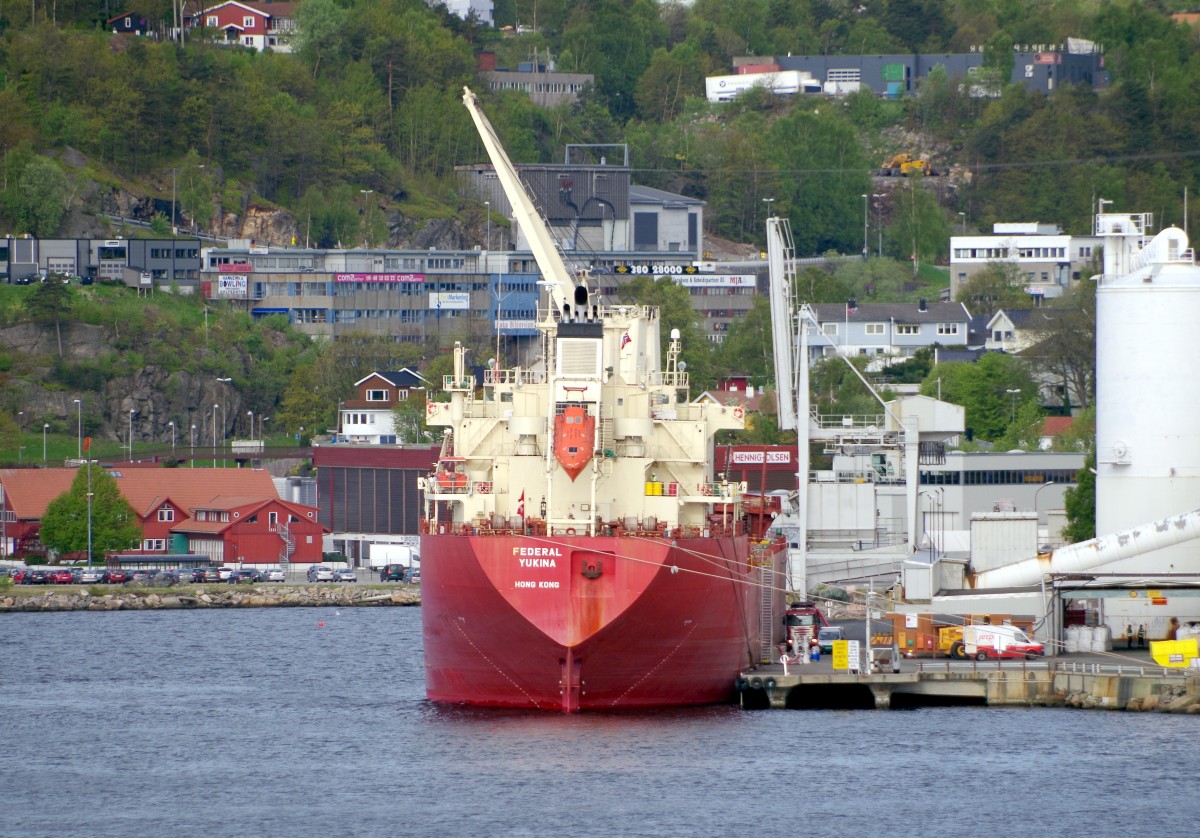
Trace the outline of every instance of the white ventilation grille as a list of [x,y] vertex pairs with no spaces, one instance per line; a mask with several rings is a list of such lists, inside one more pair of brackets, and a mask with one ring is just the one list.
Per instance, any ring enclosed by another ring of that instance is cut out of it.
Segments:
[[590,338],[560,338],[558,342],[557,363],[557,373],[558,377],[589,378],[598,379],[600,375],[601,361],[601,340]]

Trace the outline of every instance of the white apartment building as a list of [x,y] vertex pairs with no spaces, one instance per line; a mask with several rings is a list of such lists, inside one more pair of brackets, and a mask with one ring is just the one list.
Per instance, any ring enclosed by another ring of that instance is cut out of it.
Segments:
[[1098,273],[1101,239],[1095,236],[1073,236],[1065,234],[1057,225],[1032,222],[994,223],[993,235],[955,236],[951,238],[950,258],[952,299],[959,299],[962,287],[976,274],[995,262],[1014,263],[1025,280],[1025,288],[1035,306],[1043,300],[1060,296],[1074,283]]

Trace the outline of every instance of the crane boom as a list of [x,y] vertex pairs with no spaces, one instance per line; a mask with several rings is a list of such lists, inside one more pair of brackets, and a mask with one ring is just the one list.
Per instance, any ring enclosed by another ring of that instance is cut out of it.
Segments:
[[514,216],[528,238],[533,255],[549,288],[553,309],[565,319],[571,319],[575,306],[581,306],[586,309],[588,297],[585,287],[580,295],[580,284],[575,281],[554,244],[547,225],[543,220],[498,138],[492,125],[482,110],[477,96],[468,88],[464,86],[463,101],[472,118],[513,211]]
[[798,392],[797,373],[806,368],[805,359],[796,357],[799,350],[797,340],[800,334],[799,309],[793,299],[795,289],[794,247],[788,222],[786,218],[772,217],[767,219],[767,244],[769,275],[769,289],[777,395],[778,424],[781,431],[797,428],[796,403]]

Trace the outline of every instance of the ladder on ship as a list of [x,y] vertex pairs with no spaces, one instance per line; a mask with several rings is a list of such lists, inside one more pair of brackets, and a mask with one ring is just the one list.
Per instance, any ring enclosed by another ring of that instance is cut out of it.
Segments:
[[776,600],[770,553],[760,547],[756,547],[752,549],[751,561],[758,565],[758,580],[760,596],[759,627],[760,649],[760,663],[766,664],[772,662],[775,651],[773,639],[775,631],[775,616],[774,605]]
[[604,418],[602,412],[598,422],[597,437],[595,452],[600,458],[600,473],[604,475],[611,475],[613,471],[613,460],[615,456],[614,419],[610,418]]

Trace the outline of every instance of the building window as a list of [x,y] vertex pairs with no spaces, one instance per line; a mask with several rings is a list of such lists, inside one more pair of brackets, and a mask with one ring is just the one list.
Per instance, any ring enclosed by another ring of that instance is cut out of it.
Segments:
[[869,336],[881,336],[885,334],[885,324],[881,323],[867,323],[865,326],[865,334]]
[[174,509],[170,507],[163,507],[158,510],[158,522],[171,522],[175,520],[174,515]]
[[255,18],[252,16],[244,16],[243,21],[243,28],[247,30],[255,28]]
[[211,15],[206,18],[206,26],[210,28],[219,28],[219,22],[218,17],[214,15]]
[[897,335],[902,335],[911,336],[920,334],[920,325],[913,323],[898,323],[895,330]]
[[822,333],[828,336],[836,336],[838,333],[838,323],[825,323],[821,325]]
[[145,539],[143,542],[143,551],[161,551],[165,550],[165,539]]
[[955,323],[938,323],[937,333],[940,335],[957,335],[959,332],[959,324]]
[[368,390],[366,395],[367,397],[366,401],[372,401],[385,402],[389,401],[387,390],[377,389],[379,390]]
[[409,396],[409,390],[399,390],[397,393],[398,400],[407,400]]

